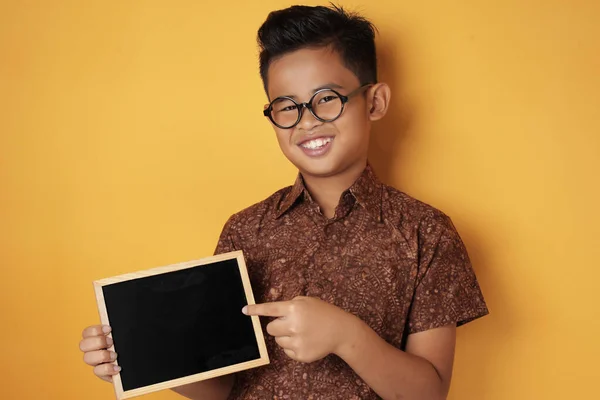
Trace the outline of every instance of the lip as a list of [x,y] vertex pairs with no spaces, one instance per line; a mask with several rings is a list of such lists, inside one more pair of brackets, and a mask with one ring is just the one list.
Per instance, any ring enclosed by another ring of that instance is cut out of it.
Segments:
[[322,139],[322,140],[327,139],[332,139],[333,141],[334,136],[322,135],[320,136],[310,136],[306,137],[296,143],[298,144],[296,145],[300,146],[305,143],[313,140]]
[[[334,136],[319,136],[317,137],[311,137],[304,140],[298,143],[297,145],[307,156],[312,157],[319,157],[324,155],[329,152],[330,149],[335,140]],[[323,146],[319,148],[315,149],[311,149],[303,147],[302,144],[317,139],[331,139],[331,141],[327,143]]]

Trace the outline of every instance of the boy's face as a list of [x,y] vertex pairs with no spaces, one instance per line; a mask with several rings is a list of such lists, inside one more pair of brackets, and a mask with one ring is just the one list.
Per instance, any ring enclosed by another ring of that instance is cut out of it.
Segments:
[[[304,109],[302,118],[297,125],[289,129],[283,129],[273,125],[280,147],[284,154],[303,174],[318,177],[334,176],[355,167],[364,166],[367,160],[370,126],[370,95],[361,91],[350,98],[344,106],[343,114],[333,122],[322,122],[315,118],[308,109]],[[346,95],[359,88],[361,84],[356,75],[344,66],[338,53],[326,48],[319,49],[302,49],[283,56],[271,63],[268,72],[268,93],[270,101],[282,96],[292,97],[297,103],[308,102],[316,91],[323,88],[334,89],[342,95]]]

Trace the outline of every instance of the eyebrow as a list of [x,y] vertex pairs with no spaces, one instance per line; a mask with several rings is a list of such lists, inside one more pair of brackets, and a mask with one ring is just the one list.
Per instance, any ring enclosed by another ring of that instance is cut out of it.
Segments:
[[[332,82],[320,86],[316,88],[312,91],[313,94],[320,90],[325,89],[343,89],[343,86],[340,85]],[[293,95],[286,95],[284,96],[277,96],[280,97],[287,97],[291,98],[295,100],[297,99],[297,96]]]

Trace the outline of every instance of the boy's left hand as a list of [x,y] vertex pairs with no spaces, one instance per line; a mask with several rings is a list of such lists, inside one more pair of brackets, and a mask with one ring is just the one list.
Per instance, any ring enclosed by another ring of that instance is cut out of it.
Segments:
[[337,353],[344,342],[349,332],[353,330],[352,324],[356,322],[356,317],[335,306],[316,298],[308,297],[297,297],[290,301],[266,303],[246,306],[243,310],[244,314],[251,315],[273,317],[278,317],[266,326],[267,331],[290,358],[305,363],[313,362],[323,358],[332,353]]

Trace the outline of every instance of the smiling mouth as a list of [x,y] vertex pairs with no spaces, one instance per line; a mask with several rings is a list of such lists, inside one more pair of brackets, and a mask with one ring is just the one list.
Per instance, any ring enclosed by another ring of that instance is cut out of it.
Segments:
[[298,145],[301,147],[310,150],[316,150],[325,147],[325,146],[333,141],[333,137],[326,137],[324,138],[317,138],[303,142]]

